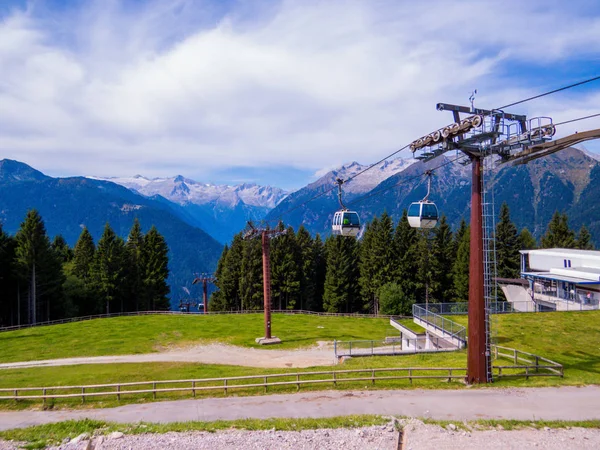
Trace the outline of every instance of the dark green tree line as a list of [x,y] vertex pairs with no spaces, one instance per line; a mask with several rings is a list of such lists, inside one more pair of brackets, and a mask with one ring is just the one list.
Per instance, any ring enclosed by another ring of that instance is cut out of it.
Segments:
[[75,247],[71,249],[62,236],[58,235],[51,241],[48,235],[43,221],[37,211],[31,209],[14,237],[7,235],[0,226],[0,326],[34,323],[71,317],[104,313],[169,308],[169,288],[166,281],[168,276],[168,247],[162,235],[153,227],[145,236],[142,232],[139,222],[135,221],[126,242],[116,235],[108,223],[96,247],[88,229],[84,227]]

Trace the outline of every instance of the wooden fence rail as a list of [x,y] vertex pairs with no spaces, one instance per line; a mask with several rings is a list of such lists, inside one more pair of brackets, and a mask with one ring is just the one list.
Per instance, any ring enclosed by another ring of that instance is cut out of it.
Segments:
[[[81,398],[82,404],[87,397],[114,396],[119,400],[125,395],[152,394],[155,400],[158,393],[177,392],[190,392],[194,398],[197,392],[222,390],[225,396],[233,389],[263,388],[266,393],[269,387],[286,386],[295,386],[299,392],[301,385],[308,385],[332,383],[334,387],[341,383],[370,381],[373,386],[377,381],[392,380],[408,380],[412,384],[413,380],[426,379],[437,379],[450,382],[457,379],[463,381],[466,375],[466,368],[462,367],[443,368],[437,367],[417,367],[399,368],[386,368],[266,374],[219,378],[147,381],[89,385],[10,388],[0,388],[0,400],[41,400],[45,403],[48,399],[71,398]],[[563,366],[555,362],[539,356],[505,347],[493,346],[495,357],[502,357],[513,361],[514,365],[494,365],[495,378],[512,377],[551,376],[564,376]],[[135,385],[140,389],[132,389]]]
[[[230,390],[237,389],[262,388],[267,392],[269,387],[284,386],[296,386],[298,391],[302,385],[332,383],[335,387],[339,383],[370,381],[373,386],[377,381],[390,380],[408,380],[411,384],[413,380],[424,379],[441,379],[449,382],[453,380],[464,380],[467,369],[458,367],[448,368],[433,368],[412,367],[408,368],[394,368],[360,369],[336,371],[304,372],[245,376],[220,378],[154,381],[119,383],[77,386],[67,386],[4,388],[0,389],[0,394],[8,392],[12,395],[0,395],[0,400],[43,400],[63,398],[81,398],[83,403],[87,397],[114,396],[118,399],[124,395],[146,394],[151,393],[155,399],[157,393],[174,392],[190,392],[193,397],[197,392],[222,390],[226,396]],[[173,384],[186,385],[174,387],[164,387]],[[138,385],[141,389],[130,389]],[[277,381],[283,378],[288,380]],[[401,373],[397,375],[388,374]],[[39,393],[34,395],[28,393]]]

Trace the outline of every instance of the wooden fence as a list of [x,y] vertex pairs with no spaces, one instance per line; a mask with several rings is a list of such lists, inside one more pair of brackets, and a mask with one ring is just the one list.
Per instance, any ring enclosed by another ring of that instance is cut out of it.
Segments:
[[494,378],[519,377],[525,376],[526,380],[531,376],[555,376],[564,377],[564,368],[561,364],[543,357],[511,348],[494,345],[492,351],[497,362],[499,357],[502,357],[513,361],[513,365],[493,365],[494,373]]
[[[426,368],[412,367],[410,368],[386,368],[287,373],[217,378],[136,382],[75,386],[0,388],[0,400],[43,400],[44,404],[49,399],[81,398],[82,403],[87,397],[113,396],[120,400],[122,395],[151,394],[155,400],[158,393],[179,392],[189,392],[194,398],[197,392],[210,391],[222,391],[226,395],[233,389],[263,388],[267,393],[269,387],[286,386],[295,386],[298,391],[302,385],[331,384],[335,387],[338,383],[361,382],[370,382],[374,386],[376,381],[391,380],[407,380],[412,384],[415,379],[437,379],[450,382],[455,379],[464,380],[467,369],[458,367],[448,368]],[[177,384],[181,386],[170,387]]]
[[[438,367],[410,367],[406,368],[381,368],[271,374],[218,378],[134,382],[90,385],[12,388],[0,388],[0,400],[41,400],[45,403],[49,399],[81,398],[82,404],[88,397],[113,396],[119,401],[123,395],[151,394],[155,400],[158,393],[189,393],[194,398],[198,392],[221,391],[226,395],[232,390],[239,390],[255,388],[262,388],[266,394],[270,387],[295,386],[298,391],[302,385],[330,384],[334,387],[341,383],[358,382],[369,382],[374,386],[377,381],[392,380],[407,380],[412,384],[414,380],[427,379],[436,379],[450,382],[457,379],[463,381],[466,376],[466,368],[462,367],[442,368]],[[564,376],[563,366],[555,362],[539,356],[505,347],[495,346],[493,350],[495,356],[513,360],[514,365],[494,365],[494,378],[545,376]]]

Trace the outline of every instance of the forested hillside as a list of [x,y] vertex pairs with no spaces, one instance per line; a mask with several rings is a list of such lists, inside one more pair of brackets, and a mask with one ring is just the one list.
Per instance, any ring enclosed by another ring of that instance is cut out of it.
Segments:
[[115,234],[108,223],[96,244],[87,228],[83,229],[74,248],[70,247],[62,236],[58,235],[51,241],[42,218],[36,210],[29,210],[14,237],[0,229],[0,326],[30,324],[66,318],[117,312],[169,309],[168,262],[168,248],[162,235],[153,226],[145,235],[139,222],[135,220],[126,241]]
[[[339,236],[328,236],[323,243],[318,233],[314,239],[302,225],[296,233],[290,226],[285,234],[271,241],[272,300],[274,309],[301,309],[319,311],[352,313],[411,314],[414,302],[447,302],[466,301],[468,297],[470,229],[464,221],[453,230],[444,215],[435,228],[431,230],[410,228],[405,212],[398,222],[394,222],[390,215],[384,213],[368,223],[361,240]],[[239,233],[230,246],[225,247],[217,268],[217,291],[211,297],[209,307],[211,311],[254,310],[263,308],[261,245],[260,239],[244,240]],[[503,278],[518,278],[520,265],[519,250],[538,246],[593,249],[591,234],[584,226],[576,232],[569,227],[567,215],[554,213],[539,244],[527,229],[519,229],[511,219],[510,211],[506,203],[502,205],[496,229],[497,275]]]

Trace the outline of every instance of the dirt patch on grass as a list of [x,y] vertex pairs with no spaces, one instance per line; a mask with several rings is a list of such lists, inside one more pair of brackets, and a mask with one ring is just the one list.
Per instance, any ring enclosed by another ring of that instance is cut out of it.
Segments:
[[90,364],[131,363],[158,362],[178,362],[231,365],[267,368],[301,368],[331,365],[335,363],[335,358],[332,344],[321,341],[314,348],[296,350],[281,350],[271,349],[267,350],[241,347],[223,344],[210,344],[196,345],[183,348],[171,349],[157,353],[129,355],[68,358],[59,359],[10,363],[0,364],[0,369],[5,369]]

